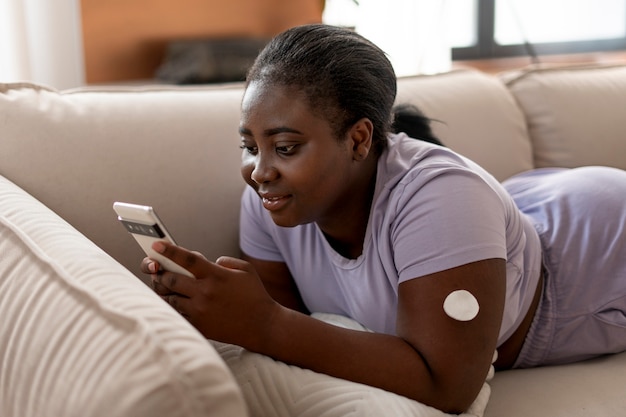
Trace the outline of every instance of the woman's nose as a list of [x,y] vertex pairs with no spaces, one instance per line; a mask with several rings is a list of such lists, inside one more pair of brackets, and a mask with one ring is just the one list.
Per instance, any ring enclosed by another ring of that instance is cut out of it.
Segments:
[[255,183],[260,184],[270,182],[276,179],[279,175],[277,170],[268,158],[264,158],[259,155],[257,155],[254,162],[254,166],[251,174],[251,178]]

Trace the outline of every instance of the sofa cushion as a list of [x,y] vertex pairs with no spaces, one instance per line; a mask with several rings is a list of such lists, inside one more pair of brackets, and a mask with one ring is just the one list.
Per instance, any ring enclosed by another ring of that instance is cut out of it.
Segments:
[[0,174],[18,185],[61,216],[135,274],[141,276],[139,265],[144,254],[136,243],[118,222],[112,208],[114,200],[154,206],[179,244],[202,253],[210,259],[223,255],[239,255],[237,232],[240,196],[245,184],[240,175],[240,156],[238,128],[242,86],[190,87],[147,86],[143,87],[93,87],[61,92],[31,84],[0,84]]
[[626,66],[600,65],[580,65],[563,67],[531,67],[521,71],[508,73],[501,75],[526,115],[534,151],[536,167],[573,167],[587,165],[606,165],[626,169]]
[[134,276],[63,220],[11,182],[0,176],[0,415],[4,417],[77,416],[245,416],[247,411],[240,391],[227,367],[209,343],[180,316]]
[[399,78],[397,104],[414,104],[430,118],[435,120],[431,125],[435,134],[445,145],[477,162],[498,179],[503,180],[513,175],[533,168],[531,144],[526,128],[524,116],[504,84],[494,77],[474,70],[459,70],[442,74]]
[[[363,417],[391,416],[396,417],[454,417],[437,409],[385,390],[341,379],[283,363],[266,356],[245,350],[238,346],[215,342],[216,349],[227,363],[240,385],[247,402],[255,417],[284,417],[307,416],[342,417],[347,415]],[[490,396],[491,390],[488,382],[493,378],[494,370],[492,365],[487,379],[477,397],[468,410],[458,417],[482,417]],[[344,316],[325,313],[313,313],[313,317],[337,326],[362,331],[369,331],[357,322]]]
[[494,379],[490,382],[492,394],[485,412],[485,417],[527,417],[531,416],[552,417],[613,417],[626,415],[626,352],[571,364],[524,369],[519,369],[496,372]]

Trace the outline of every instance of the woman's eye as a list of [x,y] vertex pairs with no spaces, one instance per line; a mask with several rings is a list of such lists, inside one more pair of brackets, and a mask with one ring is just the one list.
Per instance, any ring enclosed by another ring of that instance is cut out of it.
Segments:
[[257,153],[258,149],[256,146],[251,146],[243,145],[244,144],[240,145],[240,149],[244,150],[248,153],[253,155]]
[[296,144],[291,144],[289,145],[277,146],[276,148],[276,152],[282,155],[290,155],[294,153],[298,145]]

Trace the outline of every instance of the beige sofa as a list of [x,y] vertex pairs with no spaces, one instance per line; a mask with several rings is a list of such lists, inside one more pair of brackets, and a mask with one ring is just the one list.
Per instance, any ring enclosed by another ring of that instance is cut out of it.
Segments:
[[[244,363],[266,360],[228,346],[210,344],[140,282],[138,266],[143,254],[117,221],[111,206],[117,200],[154,205],[180,244],[213,257],[238,254],[237,240],[239,197],[244,185],[239,175],[238,122],[242,85],[203,87],[166,86],[86,88],[62,92],[29,84],[0,84],[0,416],[60,416],[341,415],[437,415],[435,411],[408,407],[404,399],[384,395],[366,387],[347,387],[342,381],[314,377],[288,367],[284,370],[314,381],[298,393],[265,376],[259,366],[255,377]],[[496,77],[470,70],[400,79],[398,102],[413,102],[435,121],[434,129],[444,143],[482,164],[500,180],[527,169],[548,166],[608,165],[626,169],[626,69],[625,65],[559,68],[530,68]],[[626,416],[626,353],[572,365],[500,372],[487,385],[485,401],[467,415],[494,417]],[[290,400],[280,397],[280,391],[290,391]]]

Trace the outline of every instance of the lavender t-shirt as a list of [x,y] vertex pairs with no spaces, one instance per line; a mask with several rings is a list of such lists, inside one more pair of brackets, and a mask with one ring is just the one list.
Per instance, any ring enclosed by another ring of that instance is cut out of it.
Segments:
[[539,277],[541,258],[541,248],[537,233],[498,181],[476,164],[450,150],[399,134],[389,136],[387,150],[379,157],[375,191],[362,253],[357,259],[345,259],[331,247],[315,223],[286,228],[275,225],[251,187],[246,187],[242,200],[240,227],[240,244],[244,253],[257,259],[285,262],[293,276],[298,288],[309,311],[347,315],[375,332],[395,334],[398,285],[402,282],[483,259],[496,258],[506,259],[507,283],[505,311],[498,343],[505,341],[517,327],[530,306]]

